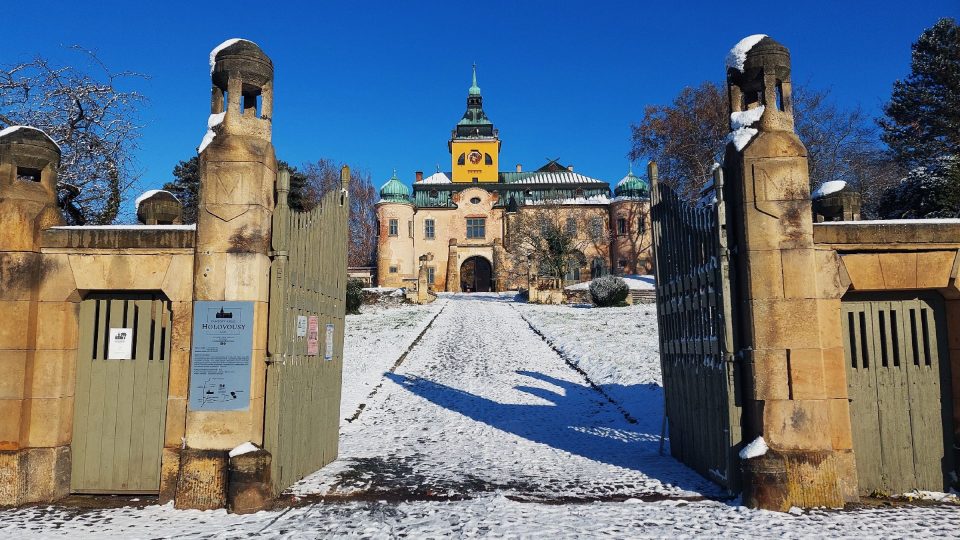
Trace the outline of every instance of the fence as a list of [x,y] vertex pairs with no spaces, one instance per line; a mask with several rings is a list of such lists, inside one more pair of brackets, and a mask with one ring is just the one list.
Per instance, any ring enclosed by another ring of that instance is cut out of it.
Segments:
[[271,473],[274,491],[278,493],[300,479],[334,460],[337,452],[347,269],[348,200],[349,171],[345,166],[341,173],[341,189],[326,193],[318,207],[306,212],[292,211],[287,204],[289,173],[282,170],[278,175],[276,208],[273,216],[271,281],[264,448],[272,454]]
[[741,441],[740,410],[737,398],[738,365],[733,356],[733,315],[730,290],[730,274],[721,171],[717,168],[714,179],[715,201],[707,205],[692,206],[681,199],[671,187],[657,181],[656,165],[652,162],[648,170],[652,185],[652,210],[653,240],[657,285],[656,294],[666,415],[668,420],[671,452],[674,457],[733,492],[739,491],[739,464],[736,450]]

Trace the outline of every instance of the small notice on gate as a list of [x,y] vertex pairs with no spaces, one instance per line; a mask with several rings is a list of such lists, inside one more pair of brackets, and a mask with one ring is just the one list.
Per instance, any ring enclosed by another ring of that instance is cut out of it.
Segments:
[[319,353],[319,321],[317,316],[309,316],[308,319],[307,344],[307,356],[317,356]]
[[326,334],[324,356],[324,360],[328,361],[332,360],[333,356],[334,340],[334,324],[326,324]]
[[128,360],[132,359],[133,328],[110,328],[107,359],[114,360]]
[[296,325],[296,337],[305,337],[307,334],[308,319],[307,316],[297,316]]
[[195,301],[194,306],[193,333],[189,398],[189,409],[196,411],[227,411],[248,409],[250,398],[254,303],[247,301]]

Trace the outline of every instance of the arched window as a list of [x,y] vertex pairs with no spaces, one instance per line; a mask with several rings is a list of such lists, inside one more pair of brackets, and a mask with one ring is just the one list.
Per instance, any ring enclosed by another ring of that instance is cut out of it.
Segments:
[[462,152],[458,158],[457,163],[459,165],[464,165],[465,163],[465,154],[463,153]]
[[491,165],[494,163],[490,154],[485,154],[485,165]]

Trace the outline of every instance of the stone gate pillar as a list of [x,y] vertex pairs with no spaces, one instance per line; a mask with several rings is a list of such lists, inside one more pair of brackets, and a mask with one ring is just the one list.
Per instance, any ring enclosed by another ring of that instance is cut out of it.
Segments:
[[458,244],[456,239],[452,237],[449,241],[447,264],[446,288],[447,292],[461,292],[461,288],[459,270]]
[[76,347],[77,315],[76,305],[59,299],[47,302],[41,290],[43,276],[47,272],[40,251],[39,239],[41,230],[63,224],[56,197],[57,174],[61,155],[59,147],[42,131],[24,126],[14,126],[0,131],[0,312],[4,313],[0,327],[0,505],[16,505],[28,502],[51,501],[68,494],[69,484],[73,383],[70,369],[76,354],[68,354]]
[[[199,149],[201,170],[194,276],[194,301],[240,301],[253,303],[253,339],[249,388],[249,407],[239,410],[196,410],[191,405],[187,412],[185,445],[181,454],[175,501],[177,508],[222,508],[227,502],[227,452],[245,441],[263,445],[264,392],[270,264],[269,254],[276,168],[276,160],[271,138],[273,67],[271,60],[254,43],[244,40],[231,40],[218,47],[213,54],[210,128]],[[197,391],[196,381],[191,381],[192,393]],[[197,361],[195,348],[190,366]],[[195,306],[194,321],[199,316]]]
[[832,325],[839,325],[818,298],[807,158],[807,151],[795,133],[792,105],[789,50],[769,37],[755,36],[741,41],[728,58],[727,76],[732,134],[725,153],[724,162],[730,228],[736,245],[734,306],[739,328],[739,353],[746,374],[744,443],[762,435],[770,450],[763,455],[744,460],[746,505],[787,511],[791,506],[842,506],[845,499],[856,498],[856,475],[849,440],[849,421],[836,406],[846,404],[842,355],[825,355],[823,350],[835,346]]

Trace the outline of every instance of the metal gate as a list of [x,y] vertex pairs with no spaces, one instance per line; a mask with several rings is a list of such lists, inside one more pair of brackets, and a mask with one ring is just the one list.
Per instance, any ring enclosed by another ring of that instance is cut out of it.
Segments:
[[943,300],[937,295],[887,295],[848,295],[842,302],[842,320],[852,429],[860,493],[865,494],[879,493],[890,494],[901,493],[916,489],[944,491],[949,487],[948,477],[954,472],[949,363]]
[[72,456],[71,491],[78,493],[155,493],[159,491],[161,459],[168,388],[172,322],[171,303],[152,294],[104,294],[88,296],[80,305],[74,420],[71,448]]
[[721,171],[717,169],[714,177],[716,200],[709,204],[692,206],[683,201],[671,187],[657,182],[655,163],[648,169],[652,185],[652,230],[657,284],[656,293],[662,373],[671,452],[674,457],[734,493],[739,491],[739,465],[737,450],[741,442],[741,411],[737,398],[739,364],[734,361],[729,263]]
[[272,481],[275,494],[334,460],[337,454],[347,271],[348,200],[349,171],[345,166],[341,173],[341,189],[333,189],[324,196],[319,206],[307,212],[293,212],[287,204],[289,173],[283,170],[278,174],[276,207],[273,215],[272,246],[274,252],[271,274],[264,448],[272,454]]

